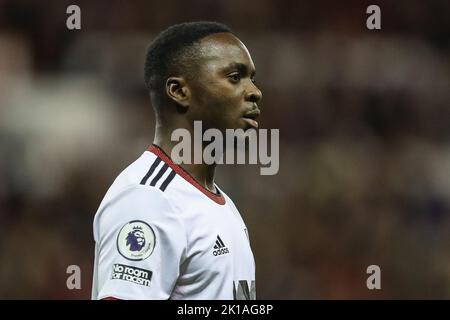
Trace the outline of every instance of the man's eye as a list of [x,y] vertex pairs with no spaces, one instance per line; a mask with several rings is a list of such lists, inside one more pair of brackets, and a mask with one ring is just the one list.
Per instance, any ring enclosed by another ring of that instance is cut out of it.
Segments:
[[229,74],[228,77],[231,81],[236,83],[240,81],[240,77],[241,78],[239,73],[231,73],[233,74]]

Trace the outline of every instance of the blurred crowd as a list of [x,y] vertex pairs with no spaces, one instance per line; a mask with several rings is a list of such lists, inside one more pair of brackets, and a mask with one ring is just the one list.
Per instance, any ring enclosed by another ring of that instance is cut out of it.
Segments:
[[[90,299],[94,250],[92,219],[105,192],[117,174],[143,152],[153,140],[154,117],[143,80],[143,64],[146,46],[157,33],[175,23],[193,20],[216,20],[229,25],[247,46],[256,65],[258,85],[263,92],[261,127],[280,129],[280,170],[276,176],[261,176],[257,165],[223,165],[217,169],[217,183],[234,201],[246,221],[257,265],[257,297],[261,299],[307,299],[450,298],[450,3],[446,1],[377,2],[381,9],[381,30],[369,31],[365,24],[369,2],[295,1],[171,1],[44,1],[0,0],[0,298]],[[80,5],[82,30],[69,31],[66,27],[66,7],[71,4]],[[382,290],[370,291],[366,286],[368,265],[380,265]],[[82,271],[82,290],[67,290],[68,265],[79,265]]]

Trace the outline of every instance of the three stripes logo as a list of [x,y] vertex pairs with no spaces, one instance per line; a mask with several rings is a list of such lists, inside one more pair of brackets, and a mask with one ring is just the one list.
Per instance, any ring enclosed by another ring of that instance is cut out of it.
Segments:
[[226,254],[230,253],[229,252],[228,248],[225,245],[219,235],[217,235],[217,239],[215,243],[214,248],[213,255],[216,256]]
[[[150,186],[156,187],[158,182],[163,181],[159,185],[159,190],[164,191],[175,176],[176,172],[170,168],[167,163],[165,163],[158,157],[154,161],[146,174],[139,184],[146,185],[148,180],[150,180]],[[169,168],[169,172],[167,175],[166,173]],[[161,162],[164,165],[159,166]]]

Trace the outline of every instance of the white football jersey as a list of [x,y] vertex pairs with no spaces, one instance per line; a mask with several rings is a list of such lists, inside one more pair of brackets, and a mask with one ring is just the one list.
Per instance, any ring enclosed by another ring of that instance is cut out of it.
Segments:
[[92,294],[93,299],[115,298],[124,299],[255,299],[255,265],[246,227],[238,211],[232,201],[218,188],[217,194],[211,192],[200,185],[189,174],[176,164],[157,146],[153,145],[119,175],[107,192],[94,218],[95,260]]

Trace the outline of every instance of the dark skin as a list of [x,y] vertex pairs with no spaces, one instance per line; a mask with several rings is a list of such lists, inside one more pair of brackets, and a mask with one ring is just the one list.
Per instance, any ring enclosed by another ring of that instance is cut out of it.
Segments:
[[[246,47],[240,40],[230,33],[223,32],[210,35],[199,41],[200,57],[194,77],[185,76],[169,77],[166,82],[166,93],[173,108],[161,108],[157,116],[154,143],[160,147],[169,155],[177,141],[171,141],[171,133],[178,128],[186,128],[193,136],[195,120],[201,120],[203,129],[216,128],[224,133],[226,129],[247,129],[259,126],[255,120],[259,114],[257,103],[262,99],[262,93],[254,83],[255,69],[254,64]],[[215,193],[216,189],[214,184],[215,170],[215,165],[199,164],[182,164],[181,166],[198,182],[208,190]]]

